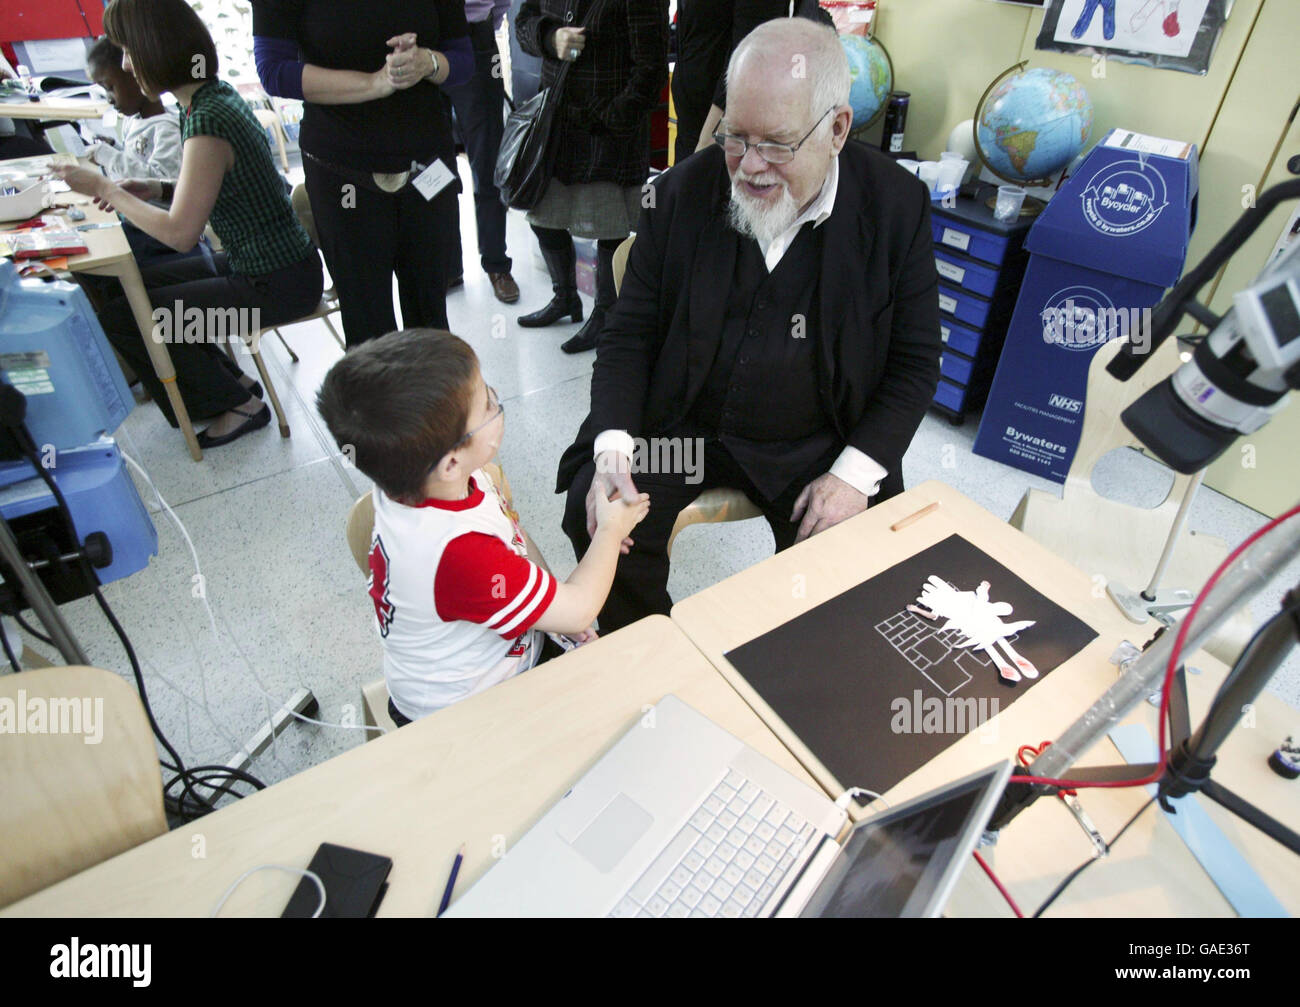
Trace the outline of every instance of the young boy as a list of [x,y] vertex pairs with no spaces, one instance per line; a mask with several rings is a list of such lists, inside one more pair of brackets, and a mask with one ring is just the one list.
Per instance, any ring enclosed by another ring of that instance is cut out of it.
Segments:
[[389,334],[351,349],[328,373],[316,398],[319,410],[339,446],[374,483],[375,523],[370,555],[370,592],[383,645],[390,714],[400,726],[532,668],[541,659],[545,631],[586,639],[610,588],[620,551],[631,542],[626,537],[649,510],[648,493],[630,501],[597,499],[597,531],[587,552],[566,582],[558,582],[482,467],[495,456],[504,434],[504,409],[483,379],[473,349],[448,331],[413,329]]
[[87,72],[93,82],[104,89],[112,106],[122,117],[120,125],[121,145],[105,141],[96,142],[89,150],[89,155],[111,179],[154,178],[173,181],[179,177],[182,151],[182,140],[179,116],[166,110],[160,100],[144,95],[133,75],[122,68],[122,51],[104,36],[94,44],[87,56]]

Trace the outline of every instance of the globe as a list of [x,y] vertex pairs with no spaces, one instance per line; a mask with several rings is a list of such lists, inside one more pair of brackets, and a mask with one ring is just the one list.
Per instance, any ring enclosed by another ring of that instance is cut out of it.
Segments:
[[978,152],[992,172],[1007,181],[1022,184],[1042,183],[1068,166],[1086,148],[1093,120],[1093,106],[1087,93],[1075,77],[1065,72],[1044,68],[1025,69],[1022,62],[994,81],[978,106],[975,116],[975,136]]
[[852,129],[860,129],[870,124],[884,109],[893,85],[892,63],[881,42],[855,35],[841,35],[840,39],[848,61],[851,78],[850,104],[853,110]]

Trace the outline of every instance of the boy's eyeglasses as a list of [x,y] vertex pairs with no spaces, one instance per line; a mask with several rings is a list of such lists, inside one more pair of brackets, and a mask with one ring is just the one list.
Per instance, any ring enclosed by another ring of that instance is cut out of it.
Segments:
[[806,141],[830,112],[834,110],[833,106],[822,114],[806,134],[795,144],[786,144],[773,141],[763,141],[751,144],[742,137],[718,132],[713,134],[714,142],[721,146],[727,156],[743,158],[752,146],[768,164],[785,164],[793,160],[798,150]]
[[[504,406],[501,402],[495,389],[487,385],[489,412],[489,417],[480,424],[466,433],[447,450],[453,451],[467,443],[472,439],[474,435],[504,415]],[[442,459],[438,458],[429,469],[430,474],[436,468]]]
[[468,432],[452,446],[451,451],[469,442],[475,434],[488,426],[504,413],[504,406],[500,401],[496,391],[492,386],[487,386],[488,400],[490,415],[485,421]]

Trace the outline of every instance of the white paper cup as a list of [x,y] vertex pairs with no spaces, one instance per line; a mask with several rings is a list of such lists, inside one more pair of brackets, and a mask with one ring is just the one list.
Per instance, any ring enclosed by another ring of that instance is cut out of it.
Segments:
[[1018,218],[1026,195],[1026,190],[1022,187],[1011,185],[1003,185],[998,187],[998,192],[995,205],[994,218],[1000,221],[1011,221]]

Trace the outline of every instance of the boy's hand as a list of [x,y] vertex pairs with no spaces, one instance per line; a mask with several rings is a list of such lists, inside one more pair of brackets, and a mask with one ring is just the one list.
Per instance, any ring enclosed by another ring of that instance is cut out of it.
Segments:
[[650,497],[647,493],[610,500],[600,482],[597,478],[593,482],[597,530],[608,529],[616,534],[620,542],[628,537],[632,530],[648,513]]
[[[634,498],[638,492],[630,474],[631,459],[615,451],[604,451],[597,457],[592,482],[586,497],[587,533],[593,538],[597,528],[596,505],[596,488],[598,484],[602,487],[606,496],[610,498]],[[628,537],[621,545],[620,552],[626,556],[634,543]]]
[[598,638],[598,634],[593,625],[579,634],[570,636],[570,639],[579,646],[592,642]]

